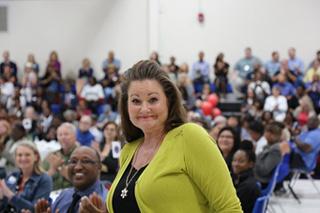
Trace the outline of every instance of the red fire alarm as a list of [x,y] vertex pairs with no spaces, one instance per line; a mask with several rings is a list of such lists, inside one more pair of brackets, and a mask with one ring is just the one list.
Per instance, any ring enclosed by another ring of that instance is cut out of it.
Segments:
[[200,12],[198,15],[198,19],[201,24],[204,20],[204,14]]

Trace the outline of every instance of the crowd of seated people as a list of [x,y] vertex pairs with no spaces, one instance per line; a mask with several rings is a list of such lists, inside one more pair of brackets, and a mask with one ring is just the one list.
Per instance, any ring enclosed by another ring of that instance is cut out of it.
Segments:
[[[320,137],[315,137],[319,132],[320,94],[320,50],[307,68],[301,58],[297,58],[295,48],[288,49],[288,58],[281,59],[278,51],[272,52],[272,59],[264,63],[257,57],[252,55],[252,48],[245,48],[245,57],[232,66],[224,60],[225,56],[222,52],[210,63],[204,59],[204,52],[200,52],[196,61],[190,67],[184,62],[178,65],[174,56],[170,57],[168,64],[161,62],[158,52],[153,52],[150,59],[157,62],[177,85],[182,95],[181,101],[189,112],[187,119],[204,127],[216,141],[234,180],[235,187],[238,191],[242,181],[259,181],[265,188],[276,165],[282,162],[286,163],[286,168],[307,167],[320,149]],[[118,150],[114,149],[120,139],[119,125],[121,121],[117,113],[117,106],[120,93],[119,87],[122,81],[120,60],[115,58],[114,52],[110,51],[101,68],[102,79],[97,79],[99,71],[92,69],[89,58],[84,59],[75,79],[64,79],[63,71],[57,52],[51,51],[46,67],[40,68],[33,54],[29,54],[22,70],[11,60],[9,52],[5,50],[1,65],[0,80],[0,178],[10,177],[17,170],[23,171],[15,162],[18,158],[13,156],[22,141],[57,141],[61,148],[47,155],[41,166],[52,181],[53,190],[77,187],[82,191],[87,187],[79,186],[69,173],[70,164],[77,168],[79,160],[81,165],[94,166],[93,161],[102,161],[101,167],[96,168],[103,184],[110,185],[116,175],[119,164]],[[232,87],[232,91],[236,98],[244,100],[241,108],[242,116],[208,116],[203,113],[201,106],[210,94],[216,93],[220,100],[228,99],[228,85]],[[95,153],[89,161],[71,157],[80,145],[94,148],[90,152]],[[12,199],[11,193],[3,192],[2,181],[0,185],[0,196],[1,204],[8,206],[8,198]],[[239,161],[246,161],[245,170],[239,170]],[[17,208],[33,211],[29,204]],[[260,196],[255,186],[251,186],[255,196]],[[70,207],[63,202],[55,209]],[[48,195],[42,195],[45,199],[41,206],[45,206]],[[253,205],[249,204],[246,208],[249,213],[252,209]],[[252,146],[242,145],[242,141],[250,142]],[[98,196],[104,196],[105,191],[101,191]],[[90,183],[98,184],[94,178]],[[39,154],[33,150],[37,159]],[[35,204],[34,199],[27,201]],[[39,171],[37,175],[45,174]]]

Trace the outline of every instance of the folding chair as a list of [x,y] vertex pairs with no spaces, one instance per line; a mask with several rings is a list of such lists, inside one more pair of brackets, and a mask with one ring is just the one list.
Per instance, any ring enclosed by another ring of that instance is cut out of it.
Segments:
[[272,193],[276,185],[277,179],[277,178],[281,164],[280,162],[276,167],[273,172],[273,174],[271,178],[267,187],[267,188],[261,190],[261,194],[263,195],[267,195]]
[[269,193],[268,195],[266,195],[262,197],[257,198],[257,199],[254,206],[252,213],[264,213],[266,212],[269,200],[270,196],[271,197]]
[[293,187],[298,179],[299,179],[300,175],[303,174],[307,176],[307,177],[311,182],[316,190],[318,194],[320,194],[320,190],[319,189],[315,183],[314,180],[311,175],[312,172],[316,166],[317,162],[318,155],[317,153],[314,157],[314,158],[311,165],[309,167],[305,168],[300,168],[294,169],[292,170],[293,174],[293,176],[290,183],[290,187],[293,188]]

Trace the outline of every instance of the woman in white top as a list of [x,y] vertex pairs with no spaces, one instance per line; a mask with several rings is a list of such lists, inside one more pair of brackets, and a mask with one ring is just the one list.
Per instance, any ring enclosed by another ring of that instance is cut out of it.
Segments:
[[37,75],[34,70],[33,65],[32,63],[28,62],[27,62],[25,66],[26,70],[25,73],[22,78],[22,85],[21,94],[25,96],[28,103],[31,103],[33,95],[34,93],[35,95],[35,89],[37,85],[38,80]]
[[279,94],[281,94],[281,92],[280,88],[276,86],[272,88],[272,95],[266,98],[265,104],[264,107],[264,111],[272,111],[273,113],[273,117],[276,121],[283,122],[286,116],[286,113],[288,109],[287,99],[283,96]]
[[256,95],[256,98],[260,100],[264,100],[266,97],[270,95],[270,84],[269,86],[268,82],[264,81],[264,78],[262,73],[258,71],[257,70],[254,74],[254,78],[252,82],[248,85],[248,89],[253,89]]
[[104,93],[103,89],[101,85],[97,83],[95,77],[90,77],[89,80],[89,84],[86,84],[82,90],[80,95],[86,102],[88,107],[93,113],[97,114],[98,107],[99,107],[104,98]]

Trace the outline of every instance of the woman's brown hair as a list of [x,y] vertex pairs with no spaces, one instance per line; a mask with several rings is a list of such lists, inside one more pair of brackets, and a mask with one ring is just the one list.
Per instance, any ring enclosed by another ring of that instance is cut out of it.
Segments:
[[156,62],[149,60],[142,60],[137,63],[131,68],[124,73],[124,80],[121,86],[121,94],[118,107],[121,118],[121,124],[122,134],[124,138],[127,142],[131,142],[143,136],[142,130],[133,125],[133,124],[130,120],[128,110],[128,90],[130,85],[132,81],[155,80],[162,86],[163,91],[166,95],[168,106],[168,117],[165,123],[165,130],[169,131],[185,123],[186,123],[186,111],[182,104],[181,99],[182,101],[181,95],[178,89],[174,83],[170,79],[166,72],[162,70],[160,66]]

